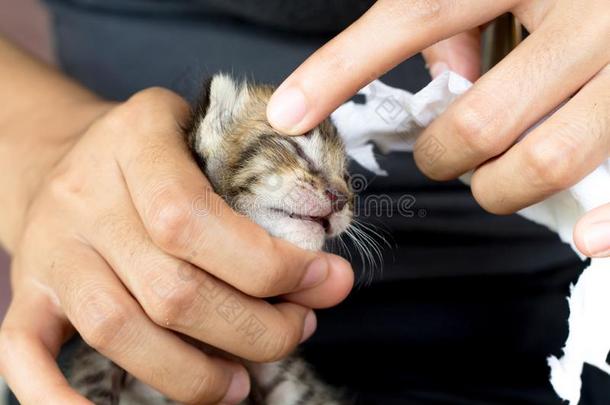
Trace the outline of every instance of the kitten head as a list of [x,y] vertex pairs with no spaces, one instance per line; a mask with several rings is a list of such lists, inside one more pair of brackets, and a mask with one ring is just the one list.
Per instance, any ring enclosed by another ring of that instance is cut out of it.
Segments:
[[337,236],[346,230],[351,221],[353,213],[353,195],[347,184],[346,157],[344,146],[334,126],[327,120],[306,134],[294,137],[282,136],[268,124],[266,117],[266,105],[273,91],[273,87],[237,82],[225,75],[220,74],[214,76],[207,85],[195,115],[194,124],[189,136],[189,143],[196,154],[201,166],[217,192],[227,200],[235,209],[251,218],[274,236],[287,240],[303,248],[314,250],[322,249],[325,239]]

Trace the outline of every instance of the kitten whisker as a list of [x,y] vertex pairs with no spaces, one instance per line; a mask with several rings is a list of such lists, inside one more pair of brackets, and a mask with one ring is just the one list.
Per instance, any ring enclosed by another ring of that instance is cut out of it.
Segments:
[[356,233],[361,237],[363,242],[369,244],[373,251],[376,255],[379,260],[374,262],[380,266],[378,267],[383,267],[383,258],[380,244],[376,240],[354,224],[353,228]]
[[365,257],[368,252],[366,248],[360,241],[352,232],[351,227],[348,227],[345,231],[344,233],[348,236],[354,245],[362,263],[363,267],[363,272],[366,272],[366,268],[367,260]]
[[374,277],[377,269],[382,269],[384,261],[381,246],[376,240],[361,229],[360,229],[353,224],[352,223],[344,233],[349,237],[360,256],[360,259],[362,263],[362,272],[365,277],[363,284],[370,284]]
[[337,238],[343,251],[347,254],[349,261],[351,262],[353,259],[351,252],[348,247],[346,243],[343,239],[343,234],[341,234]]
[[380,239],[383,243],[391,249],[392,245],[381,232],[383,232],[390,235],[388,231],[382,229],[372,224],[363,222],[355,218],[353,220],[354,225],[358,225],[368,232],[373,234]]

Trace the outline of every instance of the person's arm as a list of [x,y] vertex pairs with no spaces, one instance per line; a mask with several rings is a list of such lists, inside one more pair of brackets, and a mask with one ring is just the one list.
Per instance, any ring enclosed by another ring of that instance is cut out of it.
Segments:
[[[86,342],[134,376],[181,403],[237,403],[249,393],[249,379],[242,364],[203,353],[178,336],[185,335],[247,360],[265,362],[282,358],[313,333],[316,323],[312,309],[338,304],[349,292],[354,278],[348,263],[335,255],[305,251],[271,236],[246,218],[235,213],[211,188],[186,147],[180,129],[191,113],[188,104],[175,93],[157,88],[141,91],[122,103],[107,103],[60,74],[30,58],[0,38],[0,239],[12,255],[11,279],[13,299],[0,329],[0,372],[23,405],[46,403],[88,403],[67,385],[54,359],[63,342],[77,330]],[[243,331],[226,321],[216,309],[228,298],[259,323],[258,339],[246,339]],[[273,305],[258,297],[284,296],[286,300]]]
[[[506,12],[512,12],[531,34],[492,69],[477,80],[469,91],[455,102],[422,133],[414,147],[415,161],[423,173],[434,180],[449,180],[473,169],[472,186],[473,195],[483,208],[493,213],[506,214],[537,202],[576,183],[610,156],[610,46],[610,4],[605,0],[578,2],[567,0],[548,1],[518,0],[471,0],[460,2],[437,0],[379,0],[358,20],[311,56],[286,79],[271,98],[267,112],[270,123],[277,129],[291,135],[303,133],[313,127],[360,88],[415,53],[424,50],[434,74],[450,67],[474,80],[478,75],[478,27]],[[432,143],[442,145],[445,152],[434,159],[426,158],[426,147]],[[551,117],[531,132],[525,140],[515,143],[519,135],[551,112]],[[552,110],[569,98],[557,112]]]

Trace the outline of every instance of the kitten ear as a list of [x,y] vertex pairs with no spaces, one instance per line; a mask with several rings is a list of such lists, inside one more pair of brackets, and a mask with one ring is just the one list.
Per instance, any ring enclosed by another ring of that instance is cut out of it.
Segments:
[[213,77],[205,82],[203,91],[199,102],[195,112],[196,127],[195,142],[194,146],[196,150],[205,156],[210,152],[218,149],[225,133],[231,130],[233,123],[246,104],[249,98],[248,87],[245,83],[237,81],[232,78],[228,75],[223,73],[213,75]]
[[218,131],[226,131],[231,125],[244,106],[248,98],[248,93],[247,86],[243,83],[236,81],[228,75],[220,73],[213,76],[209,81],[207,91],[207,110],[205,113],[204,121],[210,125],[210,128],[214,128]]
[[247,87],[244,83],[236,81],[228,75],[221,73],[216,75],[211,79],[210,88],[210,107],[214,109],[219,119],[228,124],[233,118],[243,107],[248,98],[248,94]]

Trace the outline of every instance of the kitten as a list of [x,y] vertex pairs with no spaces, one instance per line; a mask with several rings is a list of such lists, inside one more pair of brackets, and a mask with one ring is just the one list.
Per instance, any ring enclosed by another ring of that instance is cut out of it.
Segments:
[[[327,239],[335,237],[346,231],[352,220],[354,199],[347,182],[347,164],[344,146],[334,126],[327,120],[305,135],[293,137],[279,135],[266,121],[266,105],[273,91],[273,87],[237,82],[224,74],[214,76],[206,85],[187,133],[187,142],[200,166],[217,192],[237,211],[246,215],[273,235],[310,250],[321,250]],[[257,364],[245,362],[251,377],[251,394],[244,404],[259,405],[336,405],[346,403],[337,390],[319,381],[308,365],[301,359],[294,355],[286,359],[271,363]],[[173,404],[159,393],[128,375],[120,368],[84,344],[74,358],[69,379],[72,385],[96,404]]]

